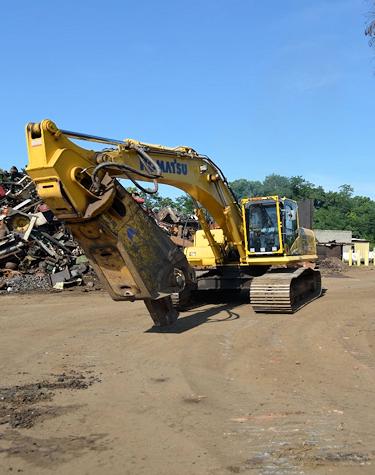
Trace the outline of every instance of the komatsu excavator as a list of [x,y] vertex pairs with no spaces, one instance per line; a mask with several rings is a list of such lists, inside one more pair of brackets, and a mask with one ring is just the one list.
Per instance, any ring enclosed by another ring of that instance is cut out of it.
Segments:
[[[192,291],[250,288],[250,302],[256,312],[292,313],[321,294],[321,275],[313,266],[317,259],[315,237],[311,230],[299,227],[297,203],[289,199],[273,196],[242,199],[238,202],[221,170],[210,158],[184,146],[173,148],[139,142],[131,139],[116,140],[59,129],[50,119],[37,123],[29,123],[26,128],[29,161],[27,171],[36,185],[38,194],[58,218],[65,222],[82,248],[103,284],[114,300],[143,300],[155,324],[161,326],[173,324],[178,316],[177,308],[187,304]],[[130,179],[142,191],[155,192],[159,183],[175,186],[189,194],[196,201],[196,212],[201,228],[195,235],[194,245],[182,251],[133,198],[119,182],[118,178]],[[104,144],[106,148],[100,151],[83,148],[72,140],[84,140]],[[154,182],[154,190],[145,189],[138,181]],[[208,213],[219,227],[212,230],[207,217]]]

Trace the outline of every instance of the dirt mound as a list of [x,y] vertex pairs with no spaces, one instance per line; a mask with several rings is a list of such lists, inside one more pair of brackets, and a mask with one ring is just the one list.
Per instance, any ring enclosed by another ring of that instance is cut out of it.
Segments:
[[324,274],[341,273],[346,272],[349,268],[349,267],[346,263],[342,262],[339,258],[335,257],[327,257],[329,258],[325,258],[319,259],[318,263],[320,271]]

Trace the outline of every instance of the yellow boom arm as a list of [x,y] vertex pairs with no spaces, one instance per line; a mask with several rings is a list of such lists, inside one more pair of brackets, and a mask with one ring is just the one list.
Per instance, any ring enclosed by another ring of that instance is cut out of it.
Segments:
[[[209,212],[224,233],[227,248],[236,248],[241,262],[246,262],[242,218],[241,210],[219,168],[208,158],[187,147],[170,148],[159,145],[146,144],[129,139],[118,141],[90,136],[59,130],[51,120],[45,120],[38,124],[29,124],[26,128],[29,158],[28,172],[36,184],[38,193],[49,205],[57,217],[69,221],[80,220],[89,217],[95,208],[96,214],[109,205],[112,195],[100,196],[90,190],[92,170],[99,164],[127,165],[136,171],[145,173],[145,166],[140,153],[144,153],[158,164],[160,171],[158,182],[174,186],[186,192]],[[103,152],[97,152],[80,147],[71,141],[68,137],[98,141],[117,146],[116,148]],[[207,235],[208,241],[213,243],[213,250],[218,264],[225,261],[226,250],[215,243],[211,235]],[[109,173],[112,177],[123,175],[121,170],[112,169]],[[141,176],[142,181],[152,181],[153,177]],[[127,172],[138,180],[139,175]],[[198,213],[201,220],[204,214]]]

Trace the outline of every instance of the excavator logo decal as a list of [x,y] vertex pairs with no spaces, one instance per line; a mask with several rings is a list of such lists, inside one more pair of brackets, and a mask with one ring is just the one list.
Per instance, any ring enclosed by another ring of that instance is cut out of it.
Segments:
[[[161,171],[164,173],[169,173],[181,175],[187,175],[188,173],[188,166],[189,165],[180,163],[175,159],[172,161],[162,160],[158,159],[160,160],[156,160],[159,166]],[[140,160],[140,169],[144,171],[145,168],[142,162]]]

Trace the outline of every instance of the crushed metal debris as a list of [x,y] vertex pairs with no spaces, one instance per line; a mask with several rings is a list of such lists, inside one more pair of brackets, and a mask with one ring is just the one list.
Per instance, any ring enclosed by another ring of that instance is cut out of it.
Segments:
[[[10,292],[45,291],[54,287],[60,290],[70,286],[83,285],[88,281],[96,281],[92,288],[98,287],[98,282],[82,250],[74,240],[71,234],[62,223],[55,218],[50,210],[38,197],[35,186],[26,173],[18,171],[17,167],[13,167],[8,171],[0,170],[0,292]],[[84,277],[88,275],[94,276],[90,279]]]

